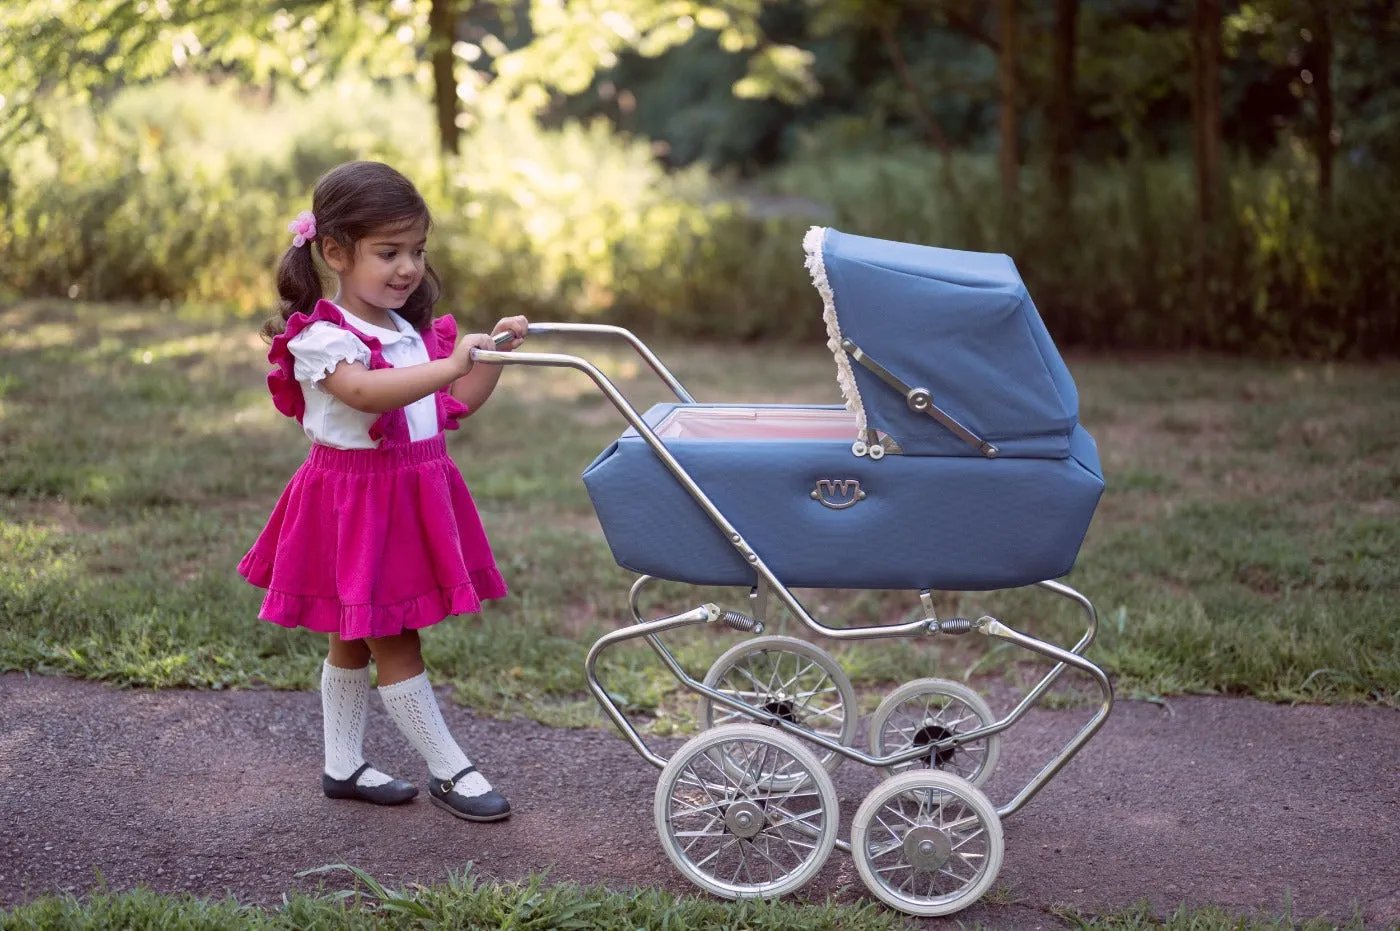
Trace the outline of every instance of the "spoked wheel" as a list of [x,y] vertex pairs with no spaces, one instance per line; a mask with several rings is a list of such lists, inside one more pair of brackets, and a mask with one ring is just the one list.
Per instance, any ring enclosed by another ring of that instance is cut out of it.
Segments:
[[[857,698],[848,678],[832,655],[803,640],[780,636],[759,637],[736,645],[718,658],[705,677],[704,685],[848,747],[853,743],[858,722]],[[700,722],[707,727],[755,719],[702,696],[699,711]],[[836,752],[816,746],[812,751],[827,771],[833,773],[845,758]]]
[[860,877],[875,896],[897,910],[916,916],[941,916],[951,914],[976,902],[997,878],[1004,856],[1004,838],[997,812],[982,791],[959,777],[933,770],[912,770],[895,776],[876,787],[859,808],[852,821],[852,855]]
[[755,897],[774,898],[801,888],[819,872],[833,848],[839,821],[838,802],[832,781],[813,754],[794,739],[770,727],[754,724],[731,724],[707,730],[685,743],[664,767],[657,786],[654,809],[657,830],[667,856],[690,881],[709,892],[728,899]]
[[[872,755],[882,756],[924,745],[933,745],[950,737],[992,724],[997,720],[984,700],[975,691],[960,683],[932,678],[911,681],[894,690],[878,706],[870,721],[870,744]],[[979,787],[991,776],[999,758],[1001,734],[993,734],[974,740],[931,749],[929,756],[883,769],[889,775],[917,768],[930,768],[954,774]]]

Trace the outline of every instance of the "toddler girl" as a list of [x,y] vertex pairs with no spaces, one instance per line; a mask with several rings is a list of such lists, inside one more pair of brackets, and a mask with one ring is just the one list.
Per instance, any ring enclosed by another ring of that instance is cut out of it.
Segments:
[[[264,530],[237,569],[250,583],[268,590],[258,617],[288,627],[301,627],[329,634],[329,652],[321,673],[326,767],[321,780],[326,796],[389,805],[408,802],[418,789],[369,766],[361,754],[370,691],[368,661],[376,661],[379,693],[391,718],[429,766],[431,801],[461,819],[489,821],[508,817],[511,806],[474,767],[447,729],[424,668],[418,631],[450,615],[479,612],[483,600],[503,597],[507,592],[467,487],[447,451],[443,433],[485,403],[498,382],[501,366],[473,365],[473,349],[497,349],[490,334],[469,334],[458,340],[452,316],[432,317],[441,282],[424,255],[431,217],[422,196],[406,178],[385,164],[360,161],[337,166],[317,183],[311,208],[291,223],[292,242],[277,267],[280,313],[263,328],[271,342],[268,384],[278,411],[298,421],[311,441],[310,453],[281,495]],[[512,334],[502,350],[514,349],[527,334],[525,317],[501,319],[492,332]],[[324,300],[313,248],[339,281],[333,300]]]

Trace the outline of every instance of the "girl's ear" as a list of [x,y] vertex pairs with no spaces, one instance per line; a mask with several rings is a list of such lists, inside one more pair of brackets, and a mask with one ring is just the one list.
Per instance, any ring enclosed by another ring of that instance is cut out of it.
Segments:
[[332,270],[339,274],[348,270],[352,264],[352,256],[349,249],[333,238],[324,237],[321,244],[323,257]]

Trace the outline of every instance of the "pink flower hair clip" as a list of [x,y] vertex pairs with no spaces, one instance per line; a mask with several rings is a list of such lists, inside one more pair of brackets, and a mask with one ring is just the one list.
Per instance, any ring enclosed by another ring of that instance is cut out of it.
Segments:
[[294,247],[298,249],[316,238],[316,219],[311,211],[302,211],[297,216],[288,226],[288,230],[294,234],[292,241]]

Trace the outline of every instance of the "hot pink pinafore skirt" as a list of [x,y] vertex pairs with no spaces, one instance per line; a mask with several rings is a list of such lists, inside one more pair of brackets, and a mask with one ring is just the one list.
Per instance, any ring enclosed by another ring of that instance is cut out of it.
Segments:
[[440,434],[433,438],[379,449],[341,450],[315,444],[284,491],[262,533],[237,568],[240,574],[254,585],[268,590],[258,617],[283,626],[338,633],[344,639],[388,636],[434,624],[450,615],[479,612],[483,600],[502,598],[507,592],[467,487]]

